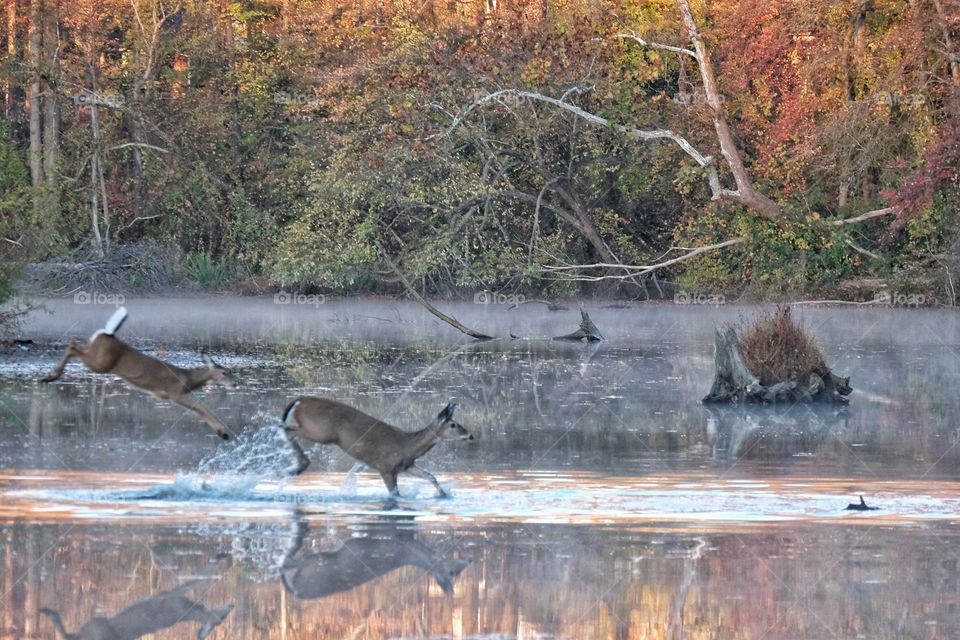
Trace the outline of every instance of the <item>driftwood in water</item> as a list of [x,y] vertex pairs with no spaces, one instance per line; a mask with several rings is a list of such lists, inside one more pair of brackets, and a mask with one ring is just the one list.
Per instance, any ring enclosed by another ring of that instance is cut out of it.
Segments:
[[388,266],[395,274],[410,296],[423,306],[432,314],[463,333],[478,340],[492,340],[494,337],[476,331],[459,322],[456,318],[446,315],[440,311],[419,294],[399,268],[381,246],[381,255]]
[[507,309],[509,310],[513,310],[523,305],[536,303],[545,305],[549,311],[564,311],[569,309],[569,308],[558,303],[551,302],[546,300],[534,299],[528,299],[514,304]]
[[839,377],[828,371],[824,377],[812,371],[799,379],[791,379],[766,386],[749,370],[740,351],[738,336],[732,326],[717,328],[715,339],[715,377],[710,392],[703,399],[703,403],[734,403],[741,402],[752,403],[811,402],[846,403],[851,390],[848,378]]
[[857,503],[853,503],[849,504],[845,509],[846,510],[862,511],[877,510],[880,508],[876,507],[871,507],[866,504],[864,500],[863,496],[859,496],[861,502]]
[[602,335],[581,304],[580,311],[582,319],[578,330],[572,333],[560,336],[556,336],[553,340],[569,340],[576,341],[585,340],[589,342],[599,342],[604,340]]

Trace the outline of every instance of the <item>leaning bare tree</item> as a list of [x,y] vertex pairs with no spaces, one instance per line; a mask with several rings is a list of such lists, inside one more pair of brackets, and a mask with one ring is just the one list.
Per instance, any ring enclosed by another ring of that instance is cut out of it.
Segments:
[[[688,44],[680,46],[648,41],[635,33],[619,33],[618,38],[635,42],[641,46],[661,50],[692,59],[698,68],[705,102],[708,108],[722,161],[703,151],[677,131],[664,128],[643,129],[620,124],[576,105],[568,99],[579,94],[576,90],[569,91],[559,98],[536,92],[514,89],[504,89],[490,93],[474,101],[453,118],[448,135],[463,124],[474,111],[487,104],[504,104],[508,101],[522,99],[547,104],[570,113],[590,124],[610,129],[641,142],[666,141],[674,144],[697,163],[706,174],[712,200],[738,203],[761,218],[780,223],[788,216],[784,208],[773,199],[756,189],[723,109],[723,98],[718,87],[714,68],[688,0],[676,0]],[[648,265],[625,265],[615,259],[591,264],[547,266],[546,270],[564,279],[594,281],[613,279],[626,280],[641,277],[711,251],[743,243],[745,238],[735,237],[710,245],[692,248],[672,247],[669,253],[679,250],[682,254]],[[894,213],[894,207],[887,207],[833,223],[837,225],[850,224]],[[614,270],[595,276],[579,275],[586,269],[601,269]],[[536,203],[538,210],[542,203],[539,198]]]

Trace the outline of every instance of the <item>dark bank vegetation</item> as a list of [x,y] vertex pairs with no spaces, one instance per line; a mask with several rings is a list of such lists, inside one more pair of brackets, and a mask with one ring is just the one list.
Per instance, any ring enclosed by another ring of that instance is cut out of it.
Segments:
[[[141,290],[163,283],[212,290],[247,281],[253,290],[276,287],[342,292],[401,291],[378,245],[423,294],[456,295],[483,290],[569,295],[596,293],[644,298],[669,296],[675,288],[742,293],[755,298],[792,296],[872,299],[881,287],[953,304],[959,265],[957,205],[960,200],[960,9],[956,0],[864,2],[845,0],[708,1],[434,0],[412,3],[371,0],[10,0],[3,5],[0,134],[0,297],[7,297],[23,263],[44,263],[25,289],[56,293],[87,286]],[[152,252],[130,269],[114,267],[131,247]],[[142,271],[156,261],[157,275]]]

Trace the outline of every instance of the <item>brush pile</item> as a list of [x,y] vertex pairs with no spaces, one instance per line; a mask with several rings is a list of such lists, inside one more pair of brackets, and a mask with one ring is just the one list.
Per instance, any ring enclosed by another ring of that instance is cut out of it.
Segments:
[[706,403],[754,403],[809,402],[846,403],[851,390],[849,379],[834,375],[827,366],[817,344],[804,328],[792,318],[789,306],[781,305],[773,311],[762,314],[752,324],[741,326],[739,336],[736,328],[728,326],[717,328],[715,340],[715,358],[716,374],[710,393],[702,400]]

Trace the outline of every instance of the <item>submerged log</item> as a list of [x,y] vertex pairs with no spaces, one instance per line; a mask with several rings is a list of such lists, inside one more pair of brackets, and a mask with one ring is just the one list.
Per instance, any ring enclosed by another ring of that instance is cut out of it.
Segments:
[[759,403],[764,404],[806,402],[848,403],[846,396],[853,391],[849,384],[849,378],[839,377],[828,371],[822,377],[813,371],[796,379],[790,379],[766,386],[749,370],[740,351],[737,333],[733,327],[726,326],[717,329],[715,337],[715,376],[710,392],[702,399],[703,403]]
[[599,342],[604,340],[604,338],[581,304],[580,310],[582,319],[578,330],[569,334],[554,337],[553,340],[565,340],[578,341],[585,340],[588,342]]

